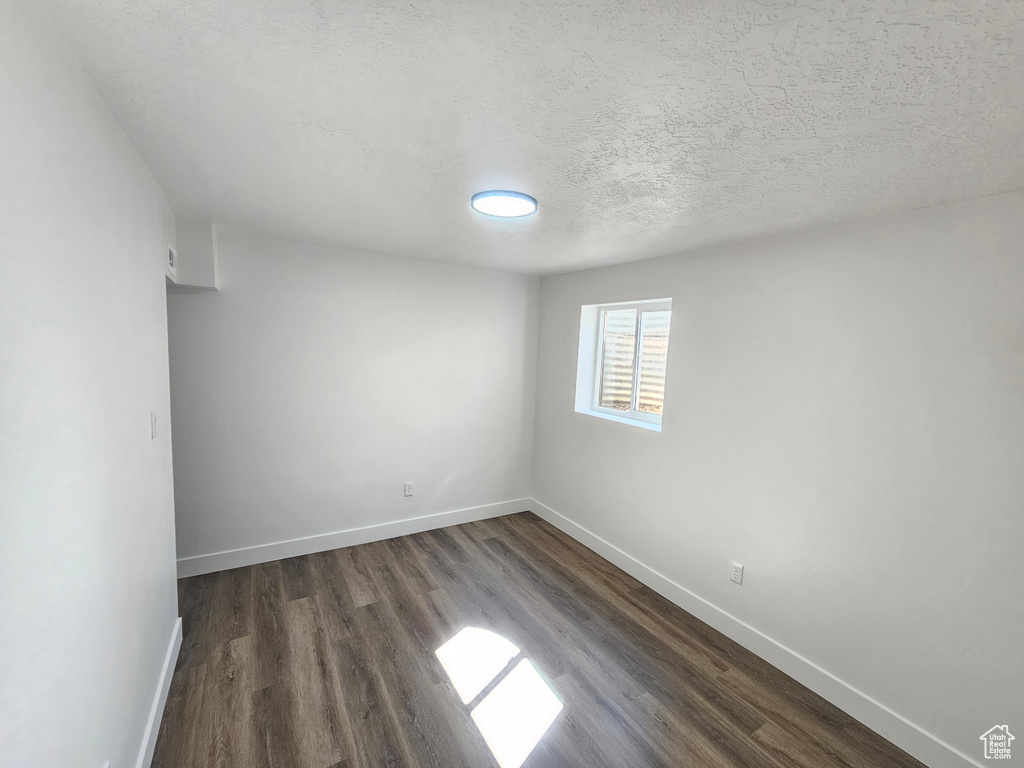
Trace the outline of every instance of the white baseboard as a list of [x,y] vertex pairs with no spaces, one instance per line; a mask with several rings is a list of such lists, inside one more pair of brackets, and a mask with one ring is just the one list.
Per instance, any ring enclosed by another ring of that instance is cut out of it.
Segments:
[[178,579],[187,577],[361,544],[524,511],[530,509],[531,498],[524,498],[428,515],[414,518],[283,541],[178,559],[177,564]]
[[165,658],[159,682],[151,708],[135,768],[150,768],[174,670],[182,642],[182,620],[179,616],[175,622]]
[[531,508],[534,513],[602,556],[644,584],[781,670],[931,768],[984,768],[981,764],[792,650],[683,587],[592,532],[533,498]]

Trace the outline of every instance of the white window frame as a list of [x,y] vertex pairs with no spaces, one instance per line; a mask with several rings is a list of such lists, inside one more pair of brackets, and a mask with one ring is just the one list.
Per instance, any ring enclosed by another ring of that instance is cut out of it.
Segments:
[[[659,311],[672,311],[672,298],[586,305],[581,308],[581,318],[575,411],[581,413],[660,432],[663,414],[653,414],[638,410],[640,364],[642,360],[642,321],[644,312]],[[630,411],[625,411],[604,407],[599,404],[603,363],[603,341],[606,313],[611,310],[625,310],[636,309],[635,343],[634,347],[632,400]]]

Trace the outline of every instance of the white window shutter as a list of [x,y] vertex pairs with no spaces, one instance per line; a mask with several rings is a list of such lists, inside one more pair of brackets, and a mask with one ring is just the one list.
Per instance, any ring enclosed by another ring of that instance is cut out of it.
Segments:
[[604,313],[599,399],[598,404],[602,407],[623,411],[631,410],[633,399],[633,382],[635,366],[636,322],[636,309],[624,309],[622,310],[609,310]]

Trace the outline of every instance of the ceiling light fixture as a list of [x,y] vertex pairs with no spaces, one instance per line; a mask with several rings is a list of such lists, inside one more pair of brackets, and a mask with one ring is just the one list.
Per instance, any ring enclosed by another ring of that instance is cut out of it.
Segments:
[[473,196],[471,200],[472,207],[477,211],[487,215],[499,217],[520,217],[529,215],[537,211],[537,202],[535,198],[525,194],[512,191],[493,190],[478,193]]

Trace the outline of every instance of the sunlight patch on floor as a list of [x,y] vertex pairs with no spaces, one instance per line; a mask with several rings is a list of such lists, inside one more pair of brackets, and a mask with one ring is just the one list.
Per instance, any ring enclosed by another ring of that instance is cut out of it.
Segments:
[[529,660],[524,658],[471,713],[472,717],[501,768],[519,768],[539,742],[564,706]]
[[435,652],[463,703],[468,704],[481,693],[521,650],[501,635],[482,629],[467,626]]
[[464,704],[472,702],[496,680],[496,684],[471,711],[471,716],[501,768],[520,768],[562,710],[564,705],[530,660],[523,658],[508,671],[509,665],[521,652],[517,646],[498,634],[474,627],[466,627],[435,652]]

